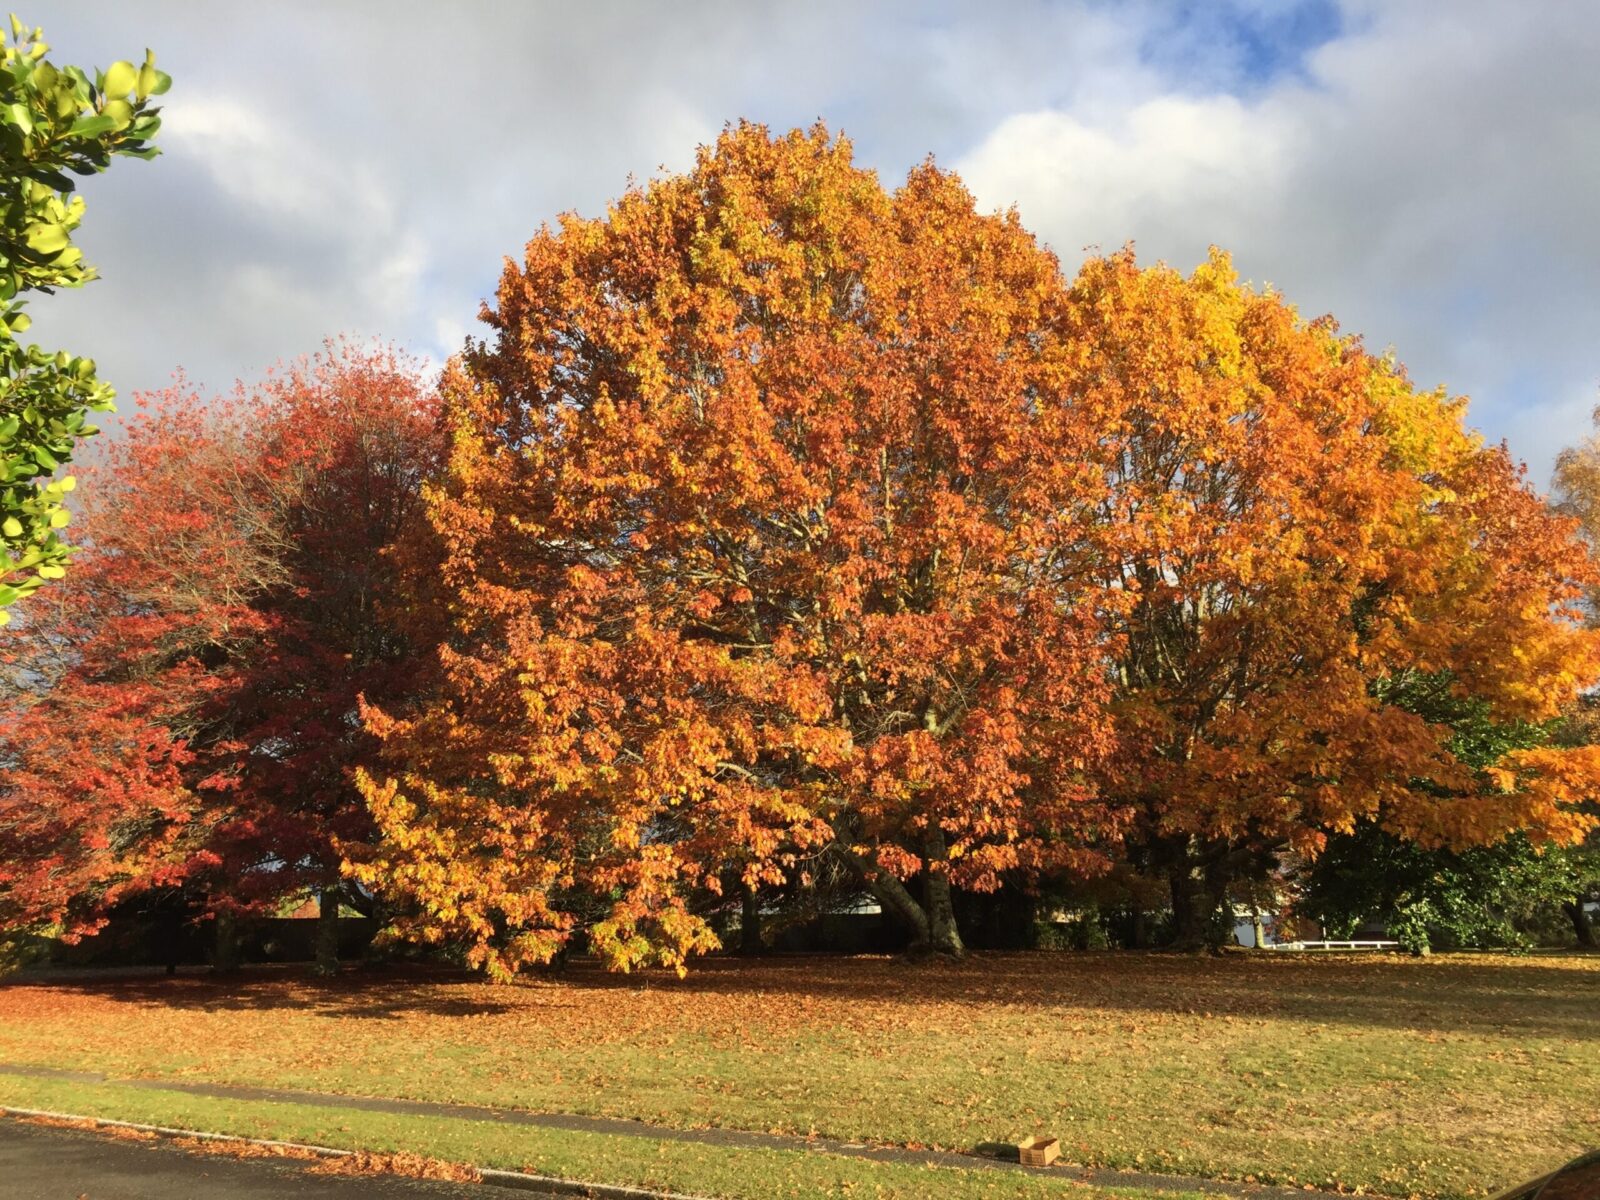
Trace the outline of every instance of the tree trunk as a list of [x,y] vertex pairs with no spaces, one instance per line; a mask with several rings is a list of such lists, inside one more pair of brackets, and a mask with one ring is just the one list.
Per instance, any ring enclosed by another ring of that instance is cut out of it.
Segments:
[[1170,944],[1173,948],[1183,950],[1199,950],[1205,945],[1205,915],[1200,886],[1194,868],[1186,862],[1168,871],[1173,917],[1173,926]]
[[894,875],[851,851],[842,843],[837,841],[830,844],[833,850],[880,902],[885,912],[890,913],[908,929],[911,935],[911,948],[914,953],[929,946],[930,924],[927,911]]
[[759,895],[757,889],[745,883],[742,890],[741,919],[739,953],[745,956],[759,955],[763,949]]
[[1585,909],[1583,897],[1576,897],[1572,902],[1564,903],[1562,907],[1572,922],[1578,945],[1584,949],[1597,949],[1597,940],[1593,922]]
[[315,941],[315,974],[334,977],[339,972],[339,912],[342,900],[342,889],[336,885],[322,887],[319,896],[319,909]]
[[1132,911],[1131,932],[1132,949],[1147,949],[1148,936],[1147,931],[1147,919],[1144,908],[1135,906]]
[[947,844],[942,830],[935,826],[930,831],[925,842],[926,886],[928,925],[928,949],[934,953],[956,958],[962,957],[965,949],[955,918],[949,879],[949,868]]
[[1215,873],[1204,870],[1188,856],[1169,871],[1174,921],[1172,948],[1182,950],[1219,949],[1220,943],[1217,935],[1218,925],[1215,919],[1224,897],[1225,884]]
[[1171,839],[1165,846],[1166,878],[1173,894],[1173,936],[1169,945],[1175,950],[1221,950],[1222,943],[1232,936],[1232,928],[1224,928],[1218,918],[1218,911],[1227,897],[1227,871],[1226,856],[1219,845],[1196,846],[1193,837]]
[[236,917],[231,911],[224,909],[217,912],[214,919],[214,946],[212,971],[219,974],[229,974],[239,969],[241,962]]
[[892,912],[908,929],[911,935],[911,949],[915,952],[926,950],[930,943],[930,920],[926,910],[894,875],[875,867],[874,873],[869,880],[869,887],[885,909]]
[[182,914],[174,908],[162,910],[159,917],[165,963],[165,972],[168,977],[174,977],[177,973],[178,963],[180,956],[180,941],[182,926]]
[[910,953],[914,956],[934,953],[960,958],[965,950],[955,919],[948,876],[948,862],[943,833],[937,830],[926,839],[925,847],[928,869],[925,875],[925,903],[920,903],[899,879],[889,872],[856,854],[840,841],[831,842],[831,848],[870,890],[887,912],[891,912],[911,933]]

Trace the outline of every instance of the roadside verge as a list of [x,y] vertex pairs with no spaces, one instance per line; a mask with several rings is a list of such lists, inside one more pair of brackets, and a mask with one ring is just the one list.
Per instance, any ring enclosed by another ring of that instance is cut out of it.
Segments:
[[[1042,1171],[984,1157],[717,1129],[681,1130],[621,1120],[173,1080],[120,1080],[93,1073],[0,1064],[0,1108],[37,1110],[92,1121],[116,1121],[180,1131],[182,1136],[290,1142],[335,1152],[412,1153],[536,1178],[547,1191],[555,1179],[582,1189],[575,1194],[628,1196],[693,1195],[752,1200],[801,1195],[847,1195],[973,1197],[1123,1197],[1129,1200],[1192,1200],[1220,1196],[1252,1200],[1281,1200],[1308,1195],[1307,1189],[1057,1166]],[[592,1179],[613,1180],[616,1184],[573,1183]],[[607,1194],[612,1185],[634,1190]]]

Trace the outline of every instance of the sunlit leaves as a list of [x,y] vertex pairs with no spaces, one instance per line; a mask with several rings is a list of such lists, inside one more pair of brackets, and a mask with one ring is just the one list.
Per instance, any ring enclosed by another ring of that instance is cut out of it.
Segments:
[[1594,569],[1566,523],[1551,516],[1498,448],[1485,448],[1462,424],[1463,404],[1413,389],[1392,361],[1371,357],[1327,322],[1305,323],[1276,296],[1240,288],[1220,253],[1186,279],[1164,267],[1141,269],[1127,253],[1087,263],[1074,286],[1069,322],[1077,402],[1102,429],[1094,454],[1107,482],[1095,534],[1109,594],[1107,633],[1117,634],[1119,753],[1109,758],[1099,786],[1131,806],[1142,861],[1181,884],[1204,875],[1213,907],[1230,872],[1248,872],[1284,847],[1314,854],[1324,835],[1369,819],[1407,840],[1462,846],[1495,841],[1516,829],[1559,840],[1577,836],[1587,819],[1575,813],[1574,775],[1595,778],[1584,756],[1543,750],[1496,777],[1453,751],[1451,723],[1394,701],[1388,682],[1428,672],[1448,694],[1472,698],[1499,720],[1549,719],[1597,677],[1597,639],[1572,619]]
[[615,967],[681,959],[710,940],[691,903],[728,885],[792,883],[829,855],[934,945],[944,885],[986,890],[1051,871],[1094,871],[1125,852],[1180,880],[1202,871],[1213,888],[1286,847],[1313,853],[1325,834],[1369,818],[1422,843],[1474,844],[1523,828],[1536,837],[1573,837],[1582,756],[1519,758],[1495,778],[1451,754],[1447,730],[1383,700],[1382,681],[1410,671],[1441,672],[1503,719],[1546,718],[1597,676],[1596,639],[1568,619],[1593,566],[1505,460],[1463,428],[1461,403],[1413,389],[1396,364],[1240,284],[1220,252],[1188,277],[1120,255],[1089,260],[1072,284],[1012,216],[980,216],[957,179],[925,164],[890,194],[822,129],[777,138],[742,124],[702,151],[694,171],[630,190],[598,220],[570,216],[535,237],[485,313],[495,337],[458,363],[445,391],[454,441],[445,477],[427,493],[448,632],[440,689],[411,710],[368,715],[389,742],[389,767],[363,784],[385,840],[358,869],[370,884],[394,880],[423,907],[432,936],[463,936],[493,971],[551,955],[581,929]]
[[[1080,778],[1107,745],[1081,531],[1071,518],[1092,504],[1094,479],[1080,464],[1087,435],[1061,393],[1062,351],[1050,327],[1066,295],[1056,264],[1012,218],[981,216],[955,179],[925,165],[892,194],[851,162],[849,144],[819,129],[775,139],[748,124],[728,131],[690,173],[629,192],[598,222],[571,217],[530,243],[525,264],[507,271],[490,318],[498,340],[464,362],[447,395],[457,439],[445,484],[429,498],[454,620],[444,693],[391,732],[395,779],[367,789],[388,840],[366,878],[398,877],[492,966],[546,954],[578,927],[615,966],[670,961],[713,943],[687,900],[730,883],[800,879],[817,856],[838,854],[862,880],[920,908],[898,881],[927,869],[961,887],[992,890],[1005,875],[1094,862],[1081,837],[1105,818]],[[545,940],[506,940],[504,930],[546,929]]]
[[78,67],[58,68],[48,61],[40,29],[30,29],[13,17],[0,71],[0,339],[0,537],[0,610],[62,573],[69,551],[57,532],[67,524],[61,489],[49,485],[49,477],[71,458],[78,441],[94,433],[86,414],[112,408],[113,389],[98,379],[91,360],[20,344],[15,338],[30,326],[20,295],[81,285],[95,276],[71,241],[85,211],[73,177],[105,171],[115,155],[150,158],[161,119],[147,101],[171,85],[148,52],[142,68],[121,60],[93,79]]
[[[114,904],[155,888],[183,886],[214,908],[258,906],[339,880],[338,839],[365,839],[370,821],[350,776],[370,744],[358,721],[362,693],[382,699],[415,679],[398,624],[397,566],[381,551],[400,537],[438,455],[432,397],[414,364],[389,351],[334,344],[319,359],[278,370],[265,383],[218,398],[179,388],[146,398],[96,464],[83,521],[86,544],[69,584],[22,608],[23,627],[0,661],[0,754],[9,768],[0,779],[0,925],[11,931],[56,928],[71,938],[93,930]],[[69,475],[48,486],[63,495],[76,484]]]

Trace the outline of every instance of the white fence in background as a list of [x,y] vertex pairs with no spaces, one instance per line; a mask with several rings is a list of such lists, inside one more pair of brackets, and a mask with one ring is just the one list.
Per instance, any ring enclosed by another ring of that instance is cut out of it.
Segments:
[[1268,949],[1277,950],[1388,950],[1400,948],[1400,942],[1391,940],[1365,940],[1343,941],[1323,940],[1325,941],[1297,941],[1269,944]]

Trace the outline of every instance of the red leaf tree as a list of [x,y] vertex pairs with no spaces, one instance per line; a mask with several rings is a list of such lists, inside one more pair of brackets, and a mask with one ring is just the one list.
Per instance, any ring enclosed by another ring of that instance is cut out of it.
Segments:
[[8,685],[0,745],[9,767],[0,786],[0,913],[11,930],[53,931],[73,939],[98,929],[112,905],[142,892],[188,886],[219,912],[262,906],[313,887],[324,890],[324,909],[338,911],[340,838],[365,836],[369,819],[350,778],[367,740],[360,727],[357,700],[365,691],[382,697],[408,678],[409,647],[387,607],[395,596],[396,568],[383,551],[403,526],[438,455],[433,399],[414,365],[391,352],[334,345],[322,356],[223,397],[203,397],[181,386],[141,400],[140,411],[94,469],[74,582],[32,609],[7,645]]

